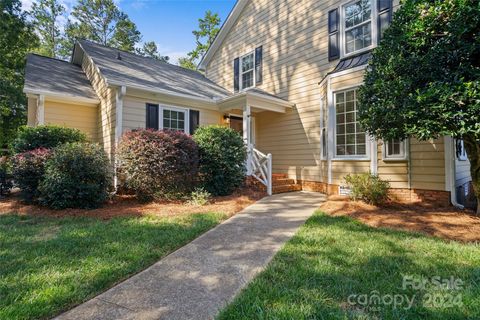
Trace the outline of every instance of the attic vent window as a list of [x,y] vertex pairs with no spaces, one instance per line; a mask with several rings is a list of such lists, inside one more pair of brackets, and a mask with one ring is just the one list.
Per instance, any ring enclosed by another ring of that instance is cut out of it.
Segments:
[[119,51],[118,53],[117,51],[117,60],[122,60],[122,58]]

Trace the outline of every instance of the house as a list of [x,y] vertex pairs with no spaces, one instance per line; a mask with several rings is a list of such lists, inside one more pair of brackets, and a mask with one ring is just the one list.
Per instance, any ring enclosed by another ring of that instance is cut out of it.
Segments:
[[256,176],[271,191],[272,173],[292,179],[303,189],[335,194],[346,192],[342,178],[349,173],[372,172],[391,182],[393,195],[402,201],[425,201],[457,204],[457,189],[469,182],[468,164],[463,151],[456,148],[459,144],[448,136],[432,141],[419,141],[412,139],[405,141],[377,141],[366,135],[356,120],[357,92],[372,50],[378,43],[398,4],[398,0],[350,0],[343,1],[323,0],[257,0],[238,0],[199,66],[205,75],[169,64],[85,41],[76,42],[70,63],[33,55],[28,57],[24,92],[28,95],[28,125],[49,123],[75,127],[85,131],[92,140],[101,143],[113,159],[115,146],[124,131],[140,128],[171,128],[191,133],[199,126],[213,124],[229,125],[242,134],[250,152],[247,167],[248,174]]

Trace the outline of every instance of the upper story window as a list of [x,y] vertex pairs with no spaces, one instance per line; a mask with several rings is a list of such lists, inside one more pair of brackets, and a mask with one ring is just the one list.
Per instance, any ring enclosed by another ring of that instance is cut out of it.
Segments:
[[366,133],[362,128],[358,120],[357,101],[357,89],[351,89],[335,93],[336,132],[335,130],[336,157],[349,157],[358,158],[359,156],[364,157],[367,155],[367,148]]
[[362,50],[372,46],[372,5],[371,0],[358,0],[344,5],[343,10],[343,28],[344,32],[343,36],[344,42],[344,48],[345,56]]
[[254,82],[255,72],[255,54],[256,53],[252,52],[242,57],[240,62],[241,66],[240,80],[241,86],[241,90],[249,88],[254,86],[255,80]]

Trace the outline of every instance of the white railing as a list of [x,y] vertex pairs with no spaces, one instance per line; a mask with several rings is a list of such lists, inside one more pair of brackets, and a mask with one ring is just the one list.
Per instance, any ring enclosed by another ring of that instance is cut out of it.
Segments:
[[268,195],[272,195],[272,155],[268,154],[266,155],[251,146],[249,152],[250,152],[251,168],[251,175],[264,185],[266,186]]

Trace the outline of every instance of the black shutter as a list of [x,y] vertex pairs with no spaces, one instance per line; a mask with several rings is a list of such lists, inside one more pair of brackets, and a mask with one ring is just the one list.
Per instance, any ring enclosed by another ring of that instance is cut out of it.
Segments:
[[329,10],[328,17],[328,55],[329,61],[331,61],[339,58],[340,54],[339,47],[339,15],[338,8],[337,8],[330,11]]
[[159,106],[157,105],[151,104],[147,104],[146,107],[146,127],[147,129],[151,129],[158,130],[159,126]]
[[193,135],[198,127],[199,125],[199,114],[200,112],[196,110],[189,110],[189,131],[190,135]]
[[261,85],[263,80],[263,48],[262,46],[255,48],[255,77],[256,85]]
[[240,66],[240,62],[239,58],[235,58],[237,59],[234,59],[234,92],[238,92],[239,90],[239,76]]
[[377,28],[378,32],[378,41],[379,41],[383,38],[383,34],[385,30],[386,30],[390,23],[392,18],[392,0],[378,0],[377,4],[378,10]]

